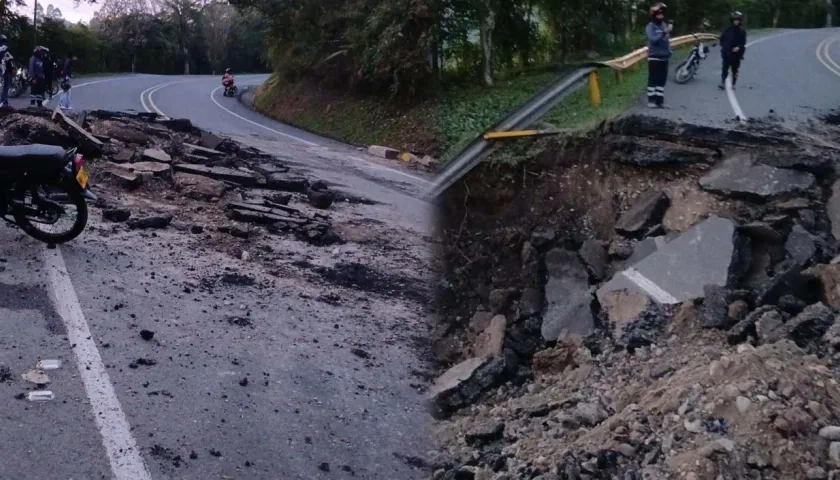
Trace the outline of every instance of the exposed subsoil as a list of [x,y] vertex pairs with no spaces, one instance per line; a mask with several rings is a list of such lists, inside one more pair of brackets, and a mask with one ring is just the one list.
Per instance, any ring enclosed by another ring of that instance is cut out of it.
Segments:
[[[427,465],[435,478],[517,479],[766,478],[837,478],[840,468],[840,391],[837,387],[837,269],[832,260],[838,252],[837,166],[840,161],[840,132],[833,117],[793,130],[766,121],[719,129],[632,116],[608,124],[584,138],[545,139],[532,145],[528,161],[512,165],[485,163],[444,194],[440,229],[444,276],[436,290],[440,317],[434,356],[440,369],[448,371],[431,386],[431,400],[441,421],[438,439],[442,454]],[[640,272],[655,284],[632,283]]]

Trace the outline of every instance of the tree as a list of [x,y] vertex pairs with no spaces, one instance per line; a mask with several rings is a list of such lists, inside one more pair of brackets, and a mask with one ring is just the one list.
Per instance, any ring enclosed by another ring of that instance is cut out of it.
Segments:
[[[48,4],[46,11],[45,18],[56,20],[63,20],[63,14],[59,8],[55,7],[51,4]],[[39,5],[40,8],[40,2]]]
[[137,57],[141,50],[148,44],[149,32],[156,7],[154,3],[144,0],[105,0],[101,9],[96,14],[92,23],[97,33],[113,43],[120,45],[131,53],[131,73],[136,72]]
[[205,6],[201,19],[201,27],[207,46],[207,57],[214,70],[221,70],[226,67],[221,66],[227,60],[228,44],[230,40],[234,22],[238,16],[234,8],[229,4],[214,0]]
[[193,0],[163,0],[161,4],[166,10],[170,20],[175,27],[177,33],[177,37],[179,52],[183,58],[183,75],[190,75],[190,41],[194,34],[198,18],[200,18],[201,12],[197,7]]

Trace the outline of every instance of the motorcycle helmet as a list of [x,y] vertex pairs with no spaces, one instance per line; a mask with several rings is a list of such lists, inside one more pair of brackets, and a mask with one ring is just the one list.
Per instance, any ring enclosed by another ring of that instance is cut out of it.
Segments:
[[743,15],[740,11],[736,11],[732,13],[730,17],[730,21],[734,22],[736,20],[743,22]]
[[225,74],[229,74],[231,73],[231,69],[230,68],[226,68],[225,70]]
[[655,19],[657,15],[661,14],[664,15],[666,11],[667,7],[664,3],[660,2],[659,2],[650,7],[650,17],[654,19]]
[[6,45],[8,40],[6,36],[4,34],[0,34],[0,45]]

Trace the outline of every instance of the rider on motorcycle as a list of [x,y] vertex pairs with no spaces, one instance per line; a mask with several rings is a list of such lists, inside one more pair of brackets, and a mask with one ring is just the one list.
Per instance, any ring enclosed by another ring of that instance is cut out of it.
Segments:
[[232,86],[234,83],[234,79],[231,73],[231,69],[227,68],[222,78],[222,85],[226,88]]

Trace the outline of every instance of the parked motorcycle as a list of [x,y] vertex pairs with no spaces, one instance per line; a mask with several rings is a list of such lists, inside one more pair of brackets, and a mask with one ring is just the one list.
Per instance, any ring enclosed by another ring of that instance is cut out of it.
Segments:
[[[84,231],[88,218],[87,199],[95,200],[96,196],[88,189],[88,174],[84,167],[84,158],[75,148],[67,150],[57,146],[35,144],[18,146],[0,146],[0,214],[5,221],[20,228],[28,235],[42,242],[53,244],[65,243],[76,238]],[[70,220],[65,227],[61,222],[66,217]]]
[[231,84],[227,86],[225,86],[224,90],[223,95],[227,97],[233,97],[237,95],[238,93],[238,88],[235,84]]
[[10,86],[9,96],[13,98],[19,97],[25,93],[29,87],[30,83],[29,75],[27,69],[21,66],[17,68],[16,72],[12,78],[12,82]]
[[707,58],[709,51],[709,46],[705,45],[695,34],[695,43],[687,59],[680,63],[676,68],[674,81],[679,84],[684,84],[694,78],[697,72],[701,60]]

